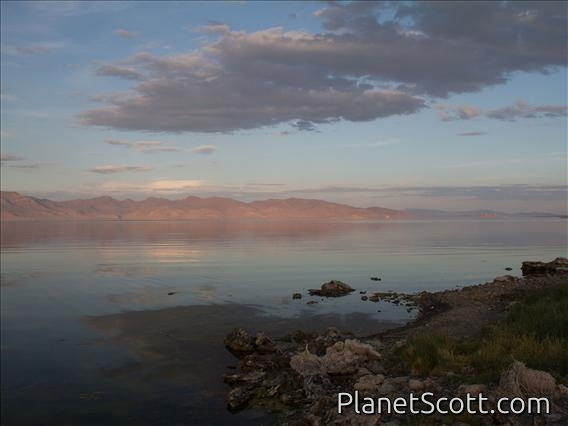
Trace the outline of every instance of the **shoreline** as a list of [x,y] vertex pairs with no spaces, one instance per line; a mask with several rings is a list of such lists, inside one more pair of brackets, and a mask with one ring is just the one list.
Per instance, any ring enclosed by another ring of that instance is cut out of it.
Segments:
[[[532,396],[530,388],[521,393],[505,383],[503,377],[520,370],[547,375],[555,384],[547,395],[553,403],[551,414],[529,415],[536,424],[568,424],[567,375],[560,377],[556,370],[556,379],[547,372],[527,368],[510,354],[510,359],[500,354],[500,365],[485,369],[476,364],[478,354],[484,354],[487,345],[501,342],[487,340],[488,330],[500,330],[508,324],[513,313],[523,307],[523,301],[529,297],[535,300],[548,292],[562,291],[568,294],[568,260],[560,258],[548,263],[522,262],[528,273],[525,277],[500,276],[489,282],[457,289],[415,295],[399,294],[391,300],[414,300],[419,309],[419,316],[405,325],[357,339],[351,333],[342,333],[333,328],[324,333],[297,333],[273,340],[263,333],[252,336],[242,329],[235,329],[224,341],[226,348],[239,359],[240,372],[225,374],[224,381],[231,389],[227,396],[229,410],[239,411],[252,407],[277,414],[277,423],[284,425],[307,425],[334,424],[338,425],[413,424],[518,424],[520,416],[503,414],[446,416],[435,414],[412,419],[407,415],[361,415],[351,410],[338,416],[335,396],[339,393],[357,392],[373,397],[407,398],[410,393],[432,392],[440,396],[457,397],[484,392],[493,405],[499,396],[510,395],[526,398]],[[560,352],[561,361],[568,364],[568,353]],[[428,365],[430,354],[435,360],[434,366]]]

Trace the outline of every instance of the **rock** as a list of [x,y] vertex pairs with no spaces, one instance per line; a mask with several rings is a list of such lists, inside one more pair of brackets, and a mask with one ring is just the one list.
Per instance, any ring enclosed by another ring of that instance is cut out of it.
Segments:
[[368,300],[372,302],[379,302],[380,298],[379,295],[375,294],[371,296],[370,296]]
[[261,353],[272,353],[276,351],[277,347],[275,343],[265,334],[259,331],[256,336],[254,343],[255,350]]
[[293,299],[301,299],[302,297],[301,293],[294,293],[292,296]]
[[244,406],[250,399],[252,395],[251,391],[240,387],[236,387],[231,390],[228,395],[228,408],[234,411],[244,407]]
[[274,353],[277,349],[276,344],[267,336],[263,333],[257,333],[256,337],[254,338],[245,330],[241,328],[235,328],[232,332],[228,334],[224,340],[225,347],[232,353],[239,358],[241,358],[252,353],[257,352],[261,354],[266,353]]
[[253,338],[249,335],[247,331],[241,328],[235,328],[224,340],[224,344],[227,349],[238,357],[241,357],[248,353],[252,353],[254,350],[253,342]]
[[347,339],[344,341],[337,342],[326,349],[326,353],[322,356],[318,356],[309,352],[307,348],[302,352],[291,357],[290,362],[291,368],[303,376],[345,374],[353,374],[370,363],[380,360],[381,356],[371,345],[363,343],[355,339]]
[[378,392],[381,395],[389,395],[395,391],[395,387],[390,383],[386,382],[379,387]]
[[243,384],[243,383],[256,384],[262,381],[266,374],[261,371],[256,371],[246,374],[228,374],[223,376],[223,380],[226,384],[230,385]]
[[290,362],[290,367],[295,371],[302,376],[307,377],[311,376],[320,375],[323,373],[321,357],[311,353],[308,349],[306,344],[306,349],[302,352],[298,354],[291,357]]
[[374,281],[381,281],[381,278],[377,277],[371,277],[370,279]]
[[532,275],[551,275],[564,273],[568,273],[568,259],[559,257],[548,263],[542,262],[526,261],[522,263],[522,268],[521,268],[523,276]]
[[280,366],[277,358],[271,356],[261,355],[257,353],[252,353],[242,358],[239,364],[241,371],[246,372],[264,371],[277,370]]
[[377,375],[366,375],[361,377],[354,385],[354,389],[360,392],[367,393],[373,393],[377,391],[378,386],[384,382],[385,378],[381,373]]
[[561,425],[566,423],[563,423],[564,419],[562,415],[563,414],[556,413],[552,414],[545,414],[546,423],[544,424],[550,425],[555,425],[553,424]]
[[505,270],[508,271],[512,271],[512,268],[510,267],[506,267]]
[[347,284],[337,280],[333,280],[326,283],[322,284],[321,289],[310,289],[309,292],[310,295],[317,295],[327,297],[339,297],[344,296],[354,291],[352,287]]
[[399,377],[395,377],[388,379],[388,382],[392,384],[399,385],[404,385],[408,383],[409,379],[409,378],[405,376],[401,376]]
[[471,384],[469,385],[461,385],[458,390],[460,394],[464,396],[467,394],[471,396],[476,398],[478,395],[483,393],[487,391],[487,386],[483,384]]
[[416,392],[424,390],[425,386],[423,382],[421,380],[415,379],[410,379],[408,382],[408,390]]
[[502,275],[504,276],[499,276],[493,279],[493,282],[498,283],[504,283],[511,282],[516,280],[516,278],[510,275]]
[[499,384],[499,388],[507,395],[513,395],[517,397],[549,396],[553,395],[557,388],[555,378],[547,372],[527,368],[524,363],[518,361],[514,361],[508,370],[502,373]]

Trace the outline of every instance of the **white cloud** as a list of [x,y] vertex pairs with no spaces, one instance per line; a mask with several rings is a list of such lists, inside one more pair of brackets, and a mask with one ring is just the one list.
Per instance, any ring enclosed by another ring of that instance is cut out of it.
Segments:
[[100,184],[97,188],[97,192],[102,193],[135,193],[150,194],[156,192],[167,194],[183,193],[189,191],[197,190],[203,187],[203,181],[197,180],[181,180],[162,179],[143,183],[138,183],[118,181],[111,181]]
[[134,38],[139,36],[141,32],[137,31],[135,31],[127,30],[122,28],[118,28],[114,30],[113,31],[113,35],[123,38]]
[[196,147],[191,150],[193,153],[200,154],[204,154],[206,155],[214,153],[217,149],[218,148],[214,145],[201,145]]
[[66,43],[57,41],[49,42],[42,41],[40,42],[30,43],[22,45],[3,45],[1,49],[2,53],[9,55],[16,56],[30,56],[32,55],[49,53],[62,48],[66,45],[64,44]]
[[89,169],[90,172],[101,174],[112,174],[130,172],[147,172],[153,170],[153,168],[148,166],[141,166],[107,165],[102,165],[104,166],[99,166]]
[[5,162],[18,161],[22,161],[25,159],[24,157],[7,154],[1,154],[0,161]]
[[138,141],[134,142],[119,140],[105,140],[104,143],[110,145],[118,146],[122,146],[138,152],[148,153],[167,152],[176,152],[181,150],[175,146],[169,145],[161,141]]

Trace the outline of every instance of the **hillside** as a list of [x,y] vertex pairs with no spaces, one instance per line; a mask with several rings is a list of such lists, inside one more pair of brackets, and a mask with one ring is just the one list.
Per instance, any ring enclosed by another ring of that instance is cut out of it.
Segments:
[[16,192],[2,191],[1,196],[1,220],[45,219],[66,219],[77,220],[100,219],[149,220],[214,219],[324,219],[354,220],[397,219],[407,218],[409,215],[403,211],[394,210],[377,207],[361,208],[319,200],[294,198],[284,199],[271,199],[247,203],[228,198],[217,197],[203,198],[191,196],[178,200],[171,200],[153,197],[141,201],[119,200],[106,196],[88,199],[79,199],[59,202],[22,195]]

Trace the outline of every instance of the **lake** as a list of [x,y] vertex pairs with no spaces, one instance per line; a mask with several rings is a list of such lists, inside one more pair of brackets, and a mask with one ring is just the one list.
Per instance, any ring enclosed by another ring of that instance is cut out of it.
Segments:
[[[361,300],[360,291],[396,291],[415,292],[459,287],[487,281],[502,274],[519,275],[522,260],[549,260],[567,254],[567,221],[562,219],[527,220],[335,222],[199,222],[2,222],[1,243],[1,376],[2,425],[121,425],[270,424],[271,417],[253,410],[231,415],[225,408],[224,395],[227,390],[220,377],[236,365],[236,360],[223,349],[223,337],[235,326],[267,331],[273,336],[281,336],[297,329],[322,330],[331,325],[363,336],[405,323],[416,314],[403,307]],[[347,297],[323,300],[308,296],[307,291],[331,279],[340,279],[358,290]],[[291,299],[295,292],[304,294],[301,300]],[[381,277],[381,281],[370,281],[371,276]]]

